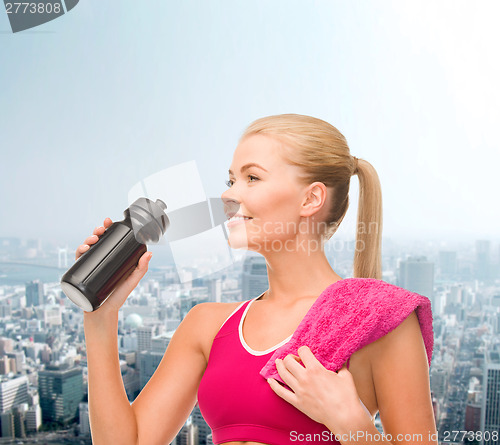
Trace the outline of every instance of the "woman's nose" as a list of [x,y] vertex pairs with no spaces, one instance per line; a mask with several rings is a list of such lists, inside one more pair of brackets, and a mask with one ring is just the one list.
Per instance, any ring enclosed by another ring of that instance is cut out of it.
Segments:
[[236,190],[236,188],[233,184],[233,186],[227,189],[222,193],[221,197],[222,199],[231,200],[239,202],[241,200],[239,194]]
[[225,198],[229,199],[230,195],[230,189],[228,189],[224,191],[221,196],[221,199],[225,199]]
[[221,196],[224,206],[224,212],[228,218],[232,217],[233,216],[238,212],[240,205],[238,201],[232,198],[225,198],[223,193],[222,198]]

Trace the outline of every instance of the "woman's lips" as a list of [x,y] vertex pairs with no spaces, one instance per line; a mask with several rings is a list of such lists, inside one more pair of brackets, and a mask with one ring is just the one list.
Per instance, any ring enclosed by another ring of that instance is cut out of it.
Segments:
[[245,223],[251,220],[253,218],[248,218],[250,219],[238,219],[233,221],[229,221],[227,224],[227,226],[228,228],[233,226],[236,225]]

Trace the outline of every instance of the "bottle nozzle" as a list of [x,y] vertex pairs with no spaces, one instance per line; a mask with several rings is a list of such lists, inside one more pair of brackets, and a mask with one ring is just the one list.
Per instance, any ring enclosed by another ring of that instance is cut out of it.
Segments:
[[156,243],[161,237],[164,234],[170,223],[168,218],[164,211],[167,207],[165,203],[158,198],[155,202],[144,197],[141,197],[132,203],[129,208],[131,220],[135,237],[138,242],[146,244],[148,242]]
[[167,209],[167,205],[162,201],[163,200],[157,199],[155,203],[157,205],[160,207],[161,207],[162,210],[166,210]]

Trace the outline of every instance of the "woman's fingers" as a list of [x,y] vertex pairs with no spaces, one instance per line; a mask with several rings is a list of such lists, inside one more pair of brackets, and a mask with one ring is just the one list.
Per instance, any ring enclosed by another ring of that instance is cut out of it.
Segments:
[[141,257],[138,263],[137,269],[139,269],[145,273],[146,272],[148,268],[149,262],[152,256],[152,252],[150,251],[146,251]]
[[102,226],[98,226],[100,227],[96,227],[93,232],[93,235],[100,236],[105,232],[105,228]]
[[128,278],[115,289],[109,298],[106,302],[106,306],[108,309],[119,310],[132,291],[133,291],[147,271],[149,262],[151,258],[152,252],[147,251],[140,258],[137,266]]
[[96,235],[91,235],[85,239],[84,244],[89,244],[87,245],[95,244],[98,240],[100,238]]
[[99,239],[99,237],[103,235],[107,228],[109,228],[113,223],[111,219],[108,217],[105,218],[103,226],[99,226],[95,228],[92,235],[86,238],[83,244],[77,247],[75,255],[75,259],[77,259],[90,248],[90,245],[95,244]]
[[97,235],[92,235],[86,239],[82,245],[78,246],[75,256],[76,258],[77,259],[90,248],[90,245],[95,244],[98,240],[99,239]]
[[133,287],[129,291],[131,292],[135,288],[143,276],[144,276],[148,269],[149,262],[153,253],[148,251],[143,254],[139,260],[138,264],[132,273],[125,282],[129,281],[128,285]]
[[83,244],[77,247],[75,257],[77,259],[91,247],[87,244]]

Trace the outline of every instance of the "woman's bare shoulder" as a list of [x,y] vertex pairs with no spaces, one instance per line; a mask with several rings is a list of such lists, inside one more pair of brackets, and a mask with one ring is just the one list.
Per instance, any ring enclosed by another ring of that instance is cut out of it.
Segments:
[[199,335],[199,341],[206,359],[208,362],[209,353],[214,339],[222,325],[225,321],[242,302],[238,301],[236,302],[226,302],[222,303],[216,302],[206,302],[197,304],[193,309],[196,308],[198,329],[193,332],[194,335]]
[[224,317],[225,313],[227,318],[243,301],[238,301],[236,302],[226,302],[222,303],[216,302],[206,302],[200,303],[195,306],[198,311],[200,316],[210,323],[211,322],[216,323],[218,317]]

